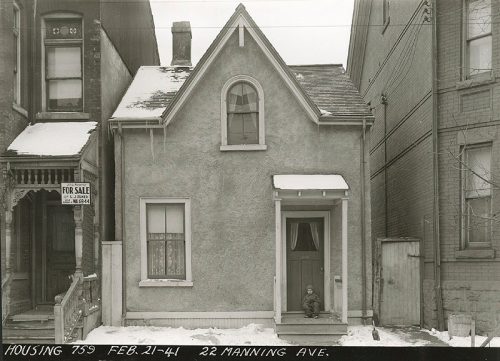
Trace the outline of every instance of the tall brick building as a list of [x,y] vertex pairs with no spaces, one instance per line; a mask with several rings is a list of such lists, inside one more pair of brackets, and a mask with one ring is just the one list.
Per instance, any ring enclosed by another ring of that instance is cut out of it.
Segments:
[[[500,1],[494,0],[386,1],[356,0],[354,12],[347,71],[366,102],[371,106],[375,119],[371,134],[370,152],[372,200],[372,241],[383,238],[415,237],[420,240],[420,261],[416,263],[421,278],[419,291],[413,298],[420,309],[419,322],[428,327],[445,328],[450,315],[460,313],[473,315],[478,331],[487,331],[497,327],[500,307],[500,200],[498,196],[500,176],[500,100],[500,84],[498,76],[500,65]],[[393,279],[384,278],[384,269],[378,266],[379,271],[375,281],[374,311],[381,320],[387,315],[380,314],[384,300],[383,293],[395,287]],[[403,257],[395,261],[404,267],[411,257]],[[374,252],[374,264],[382,264],[379,253]]]
[[[0,192],[2,209],[0,213],[3,337],[5,342],[24,342],[33,337],[38,343],[67,341],[74,336],[82,337],[100,320],[99,287],[101,276],[101,243],[114,241],[114,220],[113,201],[114,187],[113,146],[108,130],[107,120],[118,103],[140,65],[159,65],[159,59],[150,4],[148,0],[111,2],[102,0],[77,1],[72,0],[7,0],[0,7],[0,116]],[[91,189],[74,188],[75,192],[89,192],[89,205],[62,205],[61,184],[86,181]],[[19,322],[42,321],[44,331],[25,329],[20,335]],[[83,313],[84,317],[72,317]],[[56,327],[63,323],[65,328]]]

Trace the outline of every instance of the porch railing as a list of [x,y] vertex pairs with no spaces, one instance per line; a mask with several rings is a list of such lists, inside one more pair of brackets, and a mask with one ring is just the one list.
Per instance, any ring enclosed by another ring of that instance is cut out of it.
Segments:
[[1,285],[2,299],[2,324],[4,324],[9,312],[9,295],[10,291],[11,275],[7,274],[2,281]]
[[85,317],[90,314],[99,310],[100,308],[100,283],[97,275],[93,274],[83,278],[83,292],[84,312]]
[[63,182],[74,182],[74,173],[72,169],[44,168],[18,168],[13,170],[13,177],[16,184],[22,186],[43,186],[58,185]]
[[81,299],[82,291],[82,278],[73,275],[73,281],[70,287],[66,293],[56,296],[55,299],[56,304],[54,308],[55,338],[55,344],[61,344],[65,343],[70,339],[73,332],[83,314],[83,304]]

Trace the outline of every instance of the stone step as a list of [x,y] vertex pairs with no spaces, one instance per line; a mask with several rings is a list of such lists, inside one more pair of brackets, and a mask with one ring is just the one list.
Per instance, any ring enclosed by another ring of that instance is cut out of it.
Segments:
[[314,333],[336,334],[340,334],[342,335],[347,333],[347,325],[343,324],[335,324],[323,323],[319,322],[317,323],[306,324],[298,323],[288,323],[276,324],[276,331],[278,334],[289,332],[293,332],[305,334]]
[[310,334],[306,335],[302,334],[283,334],[278,336],[279,338],[295,344],[303,346],[333,346],[338,345],[338,341],[343,335],[336,335],[314,334]]
[[34,321],[24,322],[16,322],[10,321],[6,323],[3,327],[3,329],[54,329],[54,323],[53,319],[45,322]]
[[5,337],[25,337],[29,338],[46,337],[54,338],[54,328],[10,328],[4,326],[2,330],[2,336],[5,340]]
[[32,337],[24,335],[25,336],[12,336],[2,335],[2,342],[5,344],[54,344],[55,340],[54,336],[42,336]]

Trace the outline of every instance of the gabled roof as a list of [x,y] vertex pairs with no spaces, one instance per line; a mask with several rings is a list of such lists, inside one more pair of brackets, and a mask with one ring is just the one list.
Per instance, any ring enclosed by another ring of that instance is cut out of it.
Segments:
[[198,63],[195,68],[149,66],[140,68],[111,119],[111,124],[121,123],[133,126],[147,122],[150,126],[170,123],[176,113],[188,99],[189,95],[231,35],[242,27],[252,36],[282,77],[285,82],[314,122],[328,124],[346,124],[361,123],[361,118],[366,118],[369,124],[374,118],[340,64],[287,66],[283,60],[247,12],[241,3]]
[[246,10],[243,4],[239,3],[235,11],[198,63],[190,76],[180,89],[177,95],[167,107],[162,116],[167,124],[172,120],[177,112],[188,98],[189,93],[194,89],[196,85],[215,58],[234,32],[243,28],[251,35],[274,66],[292,92],[303,106],[313,121],[317,122],[317,118],[320,114],[319,110],[298,83],[296,78],[291,72],[281,57],[268,40]]
[[4,156],[30,156],[49,157],[76,156],[80,154],[88,142],[91,133],[95,130],[97,123],[91,121],[89,122],[65,122],[37,123],[26,127],[15,139],[9,146]]

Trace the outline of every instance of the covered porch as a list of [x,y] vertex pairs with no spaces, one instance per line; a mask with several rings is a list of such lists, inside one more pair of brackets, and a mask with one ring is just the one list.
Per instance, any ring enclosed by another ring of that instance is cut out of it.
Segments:
[[[348,312],[348,275],[347,260],[348,240],[347,236],[348,222],[348,186],[342,175],[303,175],[273,175],[275,218],[275,238],[276,260],[274,297],[274,318],[278,335],[282,338],[298,342],[302,344],[334,341],[347,332]],[[305,287],[311,284],[321,300],[321,311],[318,319],[305,319],[302,304]]]
[[[2,277],[2,306],[3,343],[64,343],[80,337],[100,319],[99,247],[97,182],[99,176],[91,154],[84,146],[89,142],[90,133],[85,129],[77,154],[59,155],[37,154],[31,149],[33,142],[29,142],[38,132],[34,126],[19,135],[0,159],[5,180],[2,237],[5,247],[4,257],[5,271]],[[67,205],[62,203],[61,192],[62,183],[88,182],[92,191],[90,205]],[[62,135],[56,131],[49,136],[45,133],[45,138],[56,138]],[[51,146],[44,146],[43,151],[51,151]]]

